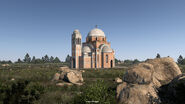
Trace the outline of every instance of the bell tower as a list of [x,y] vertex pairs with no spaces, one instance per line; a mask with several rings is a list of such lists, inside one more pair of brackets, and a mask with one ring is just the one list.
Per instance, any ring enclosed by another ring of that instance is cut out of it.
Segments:
[[80,66],[80,61],[81,51],[82,45],[81,41],[82,37],[79,31],[80,30],[74,30],[74,31],[72,35],[72,42],[71,40],[72,44],[72,53],[71,57],[72,55],[71,64],[71,68],[73,68],[78,69]]

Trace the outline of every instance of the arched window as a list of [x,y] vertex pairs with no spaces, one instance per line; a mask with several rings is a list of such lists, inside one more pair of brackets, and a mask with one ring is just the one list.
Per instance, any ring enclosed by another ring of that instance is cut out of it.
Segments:
[[106,63],[108,63],[108,55],[106,55]]

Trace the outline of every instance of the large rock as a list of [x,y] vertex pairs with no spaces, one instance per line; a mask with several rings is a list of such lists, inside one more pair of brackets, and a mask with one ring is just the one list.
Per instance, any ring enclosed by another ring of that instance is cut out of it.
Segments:
[[74,84],[70,83],[62,82],[64,83],[57,83],[56,86],[66,86],[64,85],[70,86]]
[[161,99],[162,103],[167,104],[185,104],[185,99],[184,101],[185,95],[185,74],[182,74],[178,76],[172,80],[169,84],[161,86],[159,90],[159,95]]
[[123,79],[125,82],[134,84],[138,83],[136,84],[149,84],[152,80],[153,71],[154,71],[153,65],[146,63],[141,63],[137,65],[128,70],[124,76]]
[[153,86],[152,83],[148,85],[143,84],[141,85],[137,85],[137,84],[135,85],[122,83],[124,84],[118,86],[122,89],[119,95],[118,97],[117,95],[119,103],[124,104],[156,104],[160,102],[158,99],[159,99],[157,95],[156,90]]
[[67,75],[64,76],[64,80],[65,79],[70,82],[76,84],[74,83],[78,83],[83,82],[82,73],[80,72],[75,71],[71,71],[65,74]]
[[183,73],[181,71],[180,69],[177,64],[176,64],[172,58],[168,57],[164,58],[159,58],[147,60],[146,62],[153,65],[154,69],[153,78],[153,82],[156,87],[160,87],[162,85],[168,84],[169,82],[177,76]]
[[64,67],[60,67],[58,70],[62,72],[69,72],[71,69],[69,67],[65,66]]
[[122,83],[123,82],[122,79],[121,80],[118,76],[116,79],[115,77],[115,82],[118,83]]
[[53,78],[53,80],[63,80],[64,82],[68,82],[79,85],[82,85],[83,80],[82,73],[81,71],[77,70],[72,70],[67,67],[61,67],[59,68],[60,74],[58,73],[55,74]]
[[55,73],[55,75],[53,77],[52,81],[58,81],[60,76],[60,74],[59,73]]
[[159,97],[157,93],[159,92],[157,90],[160,86],[164,85],[168,83],[173,79],[180,74],[181,74],[181,72],[179,68],[172,58],[159,58],[155,59],[148,60],[144,63],[140,63],[140,64],[134,66],[127,71],[123,78],[123,83],[117,86],[117,97],[118,103],[125,104],[157,104],[161,102]]

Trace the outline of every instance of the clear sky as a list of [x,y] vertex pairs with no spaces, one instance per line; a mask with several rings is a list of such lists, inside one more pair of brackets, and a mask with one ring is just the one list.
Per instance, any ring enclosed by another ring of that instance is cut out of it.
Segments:
[[148,58],[154,58],[158,52],[162,56],[170,56],[176,59],[181,54],[185,57],[185,0],[0,0],[0,60],[7,60],[9,59],[14,61],[20,58],[22,59],[27,52],[32,56],[40,57],[46,54],[54,56],[58,56],[61,60],[65,59],[66,55],[71,53],[71,35],[74,29],[79,29],[82,35],[84,41],[89,31],[95,27],[95,25],[99,25],[98,27],[104,31],[108,41],[111,41],[111,47],[115,50],[116,58],[124,60],[125,59],[135,59],[144,60]]

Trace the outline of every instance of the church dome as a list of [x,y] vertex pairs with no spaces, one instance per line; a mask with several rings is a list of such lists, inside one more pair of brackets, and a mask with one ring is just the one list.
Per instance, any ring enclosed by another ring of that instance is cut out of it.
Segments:
[[82,52],[85,53],[90,53],[91,51],[90,47],[88,46],[84,46]]
[[92,36],[97,37],[105,37],[105,34],[104,33],[101,29],[95,28],[93,29],[88,33],[88,37],[94,37]]
[[102,52],[108,53],[113,51],[112,50],[109,46],[104,46],[102,50]]

